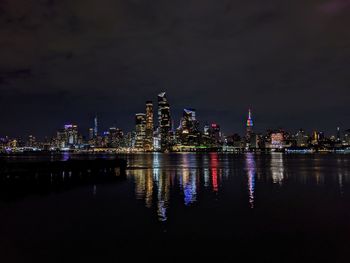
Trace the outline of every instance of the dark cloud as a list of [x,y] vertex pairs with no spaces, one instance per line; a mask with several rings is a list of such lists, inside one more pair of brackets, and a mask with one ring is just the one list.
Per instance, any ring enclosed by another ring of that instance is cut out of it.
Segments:
[[[0,133],[22,134],[28,131],[42,135],[48,132],[52,132],[66,121],[76,121],[85,129],[90,123],[93,114],[99,112],[105,126],[114,124],[126,129],[132,129],[134,112],[142,111],[146,100],[156,100],[156,94],[162,90],[168,91],[176,122],[183,107],[197,107],[199,118],[204,121],[218,121],[227,132],[242,130],[247,108],[251,106],[254,110],[257,128],[263,131],[267,127],[304,127],[308,129],[318,128],[330,131],[337,125],[348,127],[350,119],[348,108],[350,79],[347,69],[350,62],[350,39],[347,32],[350,19],[349,1],[343,0],[282,1],[194,0],[161,1],[129,0],[45,0],[40,1],[14,0],[2,0],[0,6],[0,88],[3,92],[1,102],[4,108],[12,108],[7,114],[5,127],[0,127]],[[23,96],[31,101],[25,104]]]
[[332,1],[328,1],[320,6],[320,10],[325,13],[330,14],[337,14],[341,13],[345,11],[349,11],[350,5],[350,1],[348,0],[330,0]]

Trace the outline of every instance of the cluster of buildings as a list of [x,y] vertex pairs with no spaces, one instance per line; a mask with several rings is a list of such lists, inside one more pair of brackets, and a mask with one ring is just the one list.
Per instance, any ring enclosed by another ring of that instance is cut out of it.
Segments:
[[301,129],[294,134],[281,129],[275,130],[269,130],[264,133],[255,133],[253,119],[251,110],[249,108],[246,124],[246,130],[244,135],[234,134],[223,134],[219,124],[215,123],[201,125],[197,118],[196,110],[191,108],[184,109],[179,124],[175,125],[171,114],[170,105],[166,93],[158,93],[157,112],[152,101],[147,101],[145,105],[145,112],[135,114],[135,127],[133,131],[127,133],[116,127],[111,127],[106,131],[100,132],[98,118],[94,118],[93,126],[88,131],[88,136],[83,136],[76,124],[67,124],[52,138],[47,138],[39,142],[31,134],[26,141],[6,137],[0,139],[0,150],[4,152],[29,151],[88,151],[136,152],[182,152],[186,151],[245,152],[266,152],[273,151],[296,152],[350,152],[350,130],[341,131],[338,126],[336,134],[327,138],[322,131],[313,131],[310,135]]

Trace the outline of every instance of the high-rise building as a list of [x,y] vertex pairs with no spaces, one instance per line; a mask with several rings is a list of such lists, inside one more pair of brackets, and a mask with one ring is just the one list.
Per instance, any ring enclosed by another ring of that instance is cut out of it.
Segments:
[[167,99],[166,94],[167,93],[163,92],[158,95],[158,117],[159,131],[161,146],[161,151],[165,151],[169,150],[170,146],[170,138],[169,133],[171,129],[171,121],[170,110],[170,106]]
[[67,137],[67,143],[70,145],[74,145],[78,143],[78,126],[73,124],[67,124],[69,125],[65,125],[64,127]]
[[261,135],[260,135],[253,133],[252,134],[250,140],[250,149],[256,149],[261,148],[262,141],[261,139]]
[[344,136],[343,144],[349,146],[350,146],[350,129],[349,129],[345,131]]
[[341,142],[342,140],[341,136],[341,132],[340,127],[337,127],[337,135],[336,140],[337,142]]
[[246,138],[249,143],[251,136],[253,132],[253,121],[252,116],[251,109],[249,109],[247,122],[246,123]]
[[146,104],[146,127],[145,144],[144,146],[146,151],[152,151],[154,147],[153,146],[153,134],[154,130],[153,111],[153,102],[151,101],[147,101]]
[[121,147],[124,134],[123,133],[121,129],[114,127],[110,127],[108,133],[108,147],[117,148]]
[[316,145],[318,145],[319,141],[319,133],[317,131],[313,131],[312,134],[311,144],[315,146]]
[[98,119],[97,114],[94,119],[94,137],[97,137],[98,135]]
[[221,144],[222,142],[222,136],[221,132],[220,125],[216,123],[212,123],[211,125],[210,134],[213,139],[216,145],[217,144]]
[[88,136],[89,140],[92,140],[94,137],[94,129],[93,128],[89,128],[89,138]]
[[201,138],[199,130],[199,124],[197,120],[196,119],[196,113],[195,109],[191,109],[187,108],[189,109],[184,109],[182,118],[181,119],[180,126],[177,131],[176,134],[176,142],[181,144],[184,145],[191,146],[195,146],[200,144],[200,140]]
[[59,148],[64,148],[73,146],[77,144],[78,144],[78,138],[79,140],[78,131],[78,126],[73,124],[68,124],[64,126],[64,129],[60,130],[57,132],[56,145]]
[[68,147],[67,146],[67,135],[64,129],[61,129],[57,131],[57,133],[55,141],[55,147],[60,148]]
[[300,129],[295,136],[296,137],[296,141],[297,147],[307,147],[308,145],[309,140],[309,136],[307,135],[303,129]]
[[205,124],[203,130],[204,135],[207,135],[208,137],[210,130],[210,126],[207,124]]
[[183,132],[184,133],[191,133],[197,131],[198,131],[198,123],[196,119],[196,113],[195,109],[184,109],[183,114],[183,116],[181,120],[181,129]]
[[135,148],[142,150],[144,149],[144,145],[146,136],[146,114],[142,113],[139,113],[135,115],[135,133],[136,131],[135,138]]

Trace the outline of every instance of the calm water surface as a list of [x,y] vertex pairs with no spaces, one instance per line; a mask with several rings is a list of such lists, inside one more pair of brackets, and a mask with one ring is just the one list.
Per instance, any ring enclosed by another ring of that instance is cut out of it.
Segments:
[[109,183],[97,183],[79,184],[55,191],[43,192],[32,191],[17,198],[2,198],[0,202],[0,257],[6,262],[65,262],[69,260],[80,261],[118,261],[124,258],[142,261],[159,260],[166,261],[172,259],[179,261],[209,259],[232,262],[350,262],[350,155],[286,155],[280,154],[264,155],[246,154],[238,155],[210,153],[206,154],[141,154],[123,156],[128,160],[129,168],[126,180]]

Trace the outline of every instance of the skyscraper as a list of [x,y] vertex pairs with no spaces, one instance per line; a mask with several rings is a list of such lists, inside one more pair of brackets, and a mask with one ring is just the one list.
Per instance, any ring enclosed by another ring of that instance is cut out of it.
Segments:
[[311,140],[311,144],[314,145],[318,145],[319,141],[319,135],[317,131],[313,131]]
[[57,134],[57,147],[59,148],[63,148],[67,147],[74,146],[77,144],[78,144],[78,126],[73,124],[66,124],[64,127],[64,129],[58,131]]
[[145,146],[144,146],[146,151],[152,151],[153,149],[153,133],[154,129],[153,116],[153,102],[151,101],[147,101],[146,104],[146,131]]
[[204,133],[204,135],[209,135],[210,127],[208,124],[205,124],[203,129]]
[[97,137],[98,135],[98,119],[97,114],[94,119],[94,137]]
[[340,127],[337,127],[337,137],[336,138],[337,142],[341,142],[342,140],[341,136],[341,132]]
[[309,137],[305,132],[303,129],[301,129],[296,133],[295,137],[296,139],[296,143],[297,147],[307,147],[308,145]]
[[74,145],[78,143],[78,126],[73,124],[68,124],[70,125],[65,125],[65,129],[67,136],[68,141],[67,141],[69,145]]
[[163,92],[158,95],[158,115],[159,131],[161,146],[161,151],[165,151],[169,150],[170,144],[170,138],[169,134],[171,127],[170,106],[167,99],[166,94],[167,93]]
[[92,140],[94,137],[94,129],[93,128],[89,128],[89,140]]
[[123,131],[118,128],[114,127],[110,127],[108,133],[108,147],[116,148],[120,147],[123,137]]
[[344,138],[344,143],[343,141],[344,145],[350,146],[350,129],[349,129],[345,131]]
[[140,149],[138,150],[144,149],[144,145],[146,136],[146,115],[143,113],[137,113],[135,116],[135,133],[136,131],[135,138],[135,148]]
[[247,122],[246,123],[246,138],[249,143],[251,136],[253,132],[253,123],[251,109],[249,109]]
[[211,136],[215,143],[216,144],[221,144],[222,142],[222,136],[221,132],[220,125],[216,123],[212,123],[211,126],[210,132]]
[[196,119],[196,111],[193,109],[184,109],[183,114],[183,116],[181,120],[181,128],[184,133],[190,133],[198,130],[198,123]]

